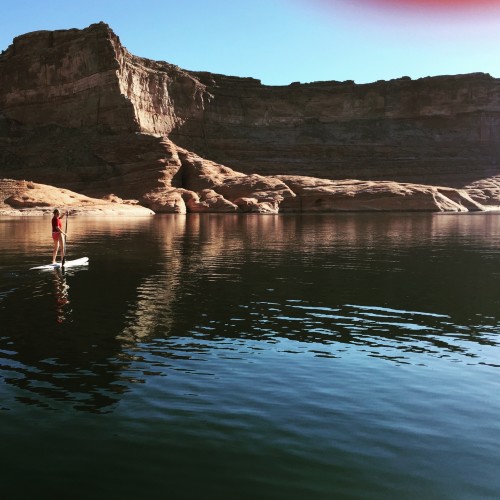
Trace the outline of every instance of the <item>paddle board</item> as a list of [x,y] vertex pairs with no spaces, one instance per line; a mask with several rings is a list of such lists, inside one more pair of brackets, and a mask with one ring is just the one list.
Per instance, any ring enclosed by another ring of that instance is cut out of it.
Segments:
[[[88,265],[89,259],[88,257],[83,257],[78,259],[72,260],[67,260],[65,263],[64,268],[79,266]],[[33,267],[29,270],[42,270],[57,269],[62,267],[60,262],[59,263],[51,264]]]

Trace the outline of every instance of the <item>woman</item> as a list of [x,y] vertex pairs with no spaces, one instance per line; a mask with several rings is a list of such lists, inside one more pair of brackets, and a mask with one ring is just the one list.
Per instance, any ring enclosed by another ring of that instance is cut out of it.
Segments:
[[53,251],[52,264],[55,264],[58,250],[60,246],[61,254],[61,263],[64,259],[65,245],[64,238],[66,235],[62,230],[62,219],[67,213],[67,212],[61,216],[59,216],[60,213],[57,207],[53,212],[54,215],[52,219],[52,238],[54,242],[54,247]]

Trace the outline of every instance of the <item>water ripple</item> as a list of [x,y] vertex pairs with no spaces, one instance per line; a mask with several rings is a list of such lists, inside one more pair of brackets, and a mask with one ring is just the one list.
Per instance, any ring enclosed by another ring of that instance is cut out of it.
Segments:
[[[232,338],[232,348],[239,347],[236,338],[278,343],[282,343],[286,340],[294,342],[295,347],[286,347],[287,352],[303,352],[306,344],[329,346],[329,350],[317,347],[308,347],[309,352],[316,355],[338,357],[343,345],[354,346],[361,349],[370,348],[370,356],[375,356],[398,362],[416,364],[424,362],[421,355],[449,357],[452,353],[455,359],[470,362],[470,358],[475,358],[479,362],[493,364],[484,350],[484,346],[498,346],[499,327],[495,324],[465,325],[453,323],[449,315],[426,311],[408,310],[379,306],[347,304],[336,307],[308,304],[301,301],[289,300],[282,304],[266,301],[242,305],[245,314],[240,317],[233,315],[225,323],[213,320],[208,324],[199,324],[195,331],[216,342],[224,338]],[[196,348],[207,349],[214,347],[209,344]]]

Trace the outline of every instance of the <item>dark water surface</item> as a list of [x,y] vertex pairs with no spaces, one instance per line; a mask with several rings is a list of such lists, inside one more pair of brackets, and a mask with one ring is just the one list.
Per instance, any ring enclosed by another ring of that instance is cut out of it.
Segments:
[[134,219],[72,218],[69,222],[69,258],[89,256],[90,266],[65,271],[28,271],[29,267],[49,262],[51,253],[50,218],[0,218],[0,498],[239,499],[429,498],[498,498],[500,493],[500,216],[492,214],[468,215],[344,214],[311,216],[160,216]]

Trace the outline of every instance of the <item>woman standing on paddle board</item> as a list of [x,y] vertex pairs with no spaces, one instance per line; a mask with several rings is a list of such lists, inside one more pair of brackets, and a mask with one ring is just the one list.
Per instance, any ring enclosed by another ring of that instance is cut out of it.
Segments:
[[67,234],[62,231],[62,219],[67,213],[67,212],[61,216],[59,216],[60,212],[56,207],[53,212],[54,215],[51,222],[52,224],[52,237],[54,244],[53,254],[52,259],[52,264],[56,263],[57,254],[59,247],[61,252],[61,261],[65,260],[64,259],[65,247],[64,238]]

